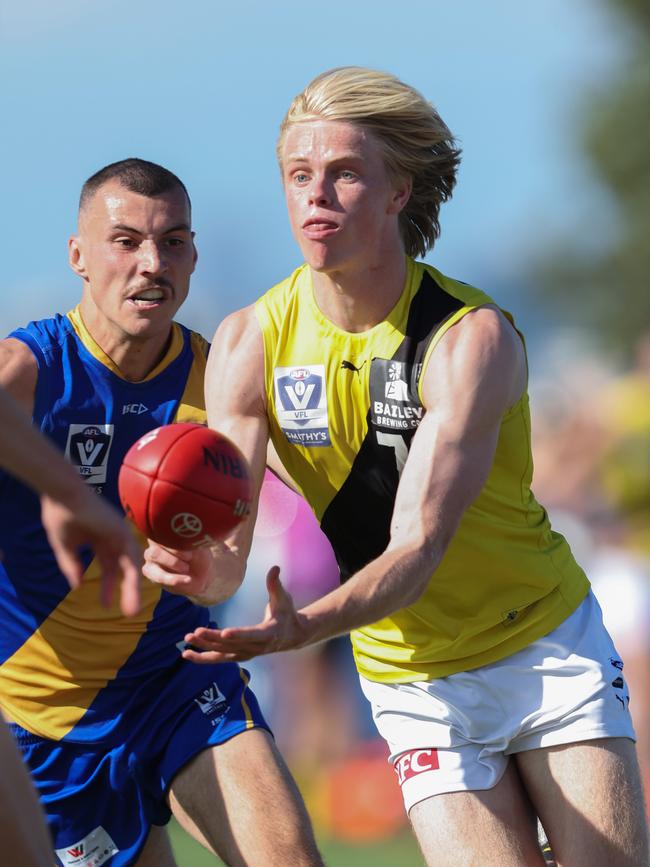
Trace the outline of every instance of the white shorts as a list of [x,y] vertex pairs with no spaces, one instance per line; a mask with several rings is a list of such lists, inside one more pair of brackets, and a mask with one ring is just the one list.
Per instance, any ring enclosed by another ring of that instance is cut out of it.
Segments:
[[377,683],[361,677],[361,686],[372,707],[373,717],[380,734],[387,740],[407,811],[418,801],[446,792],[489,789],[499,781],[505,770],[509,755],[526,750],[605,737],[625,737],[636,740],[628,708],[629,693],[622,675],[623,664],[603,623],[599,604],[591,591],[576,611],[551,633],[502,661],[435,680],[400,684]]

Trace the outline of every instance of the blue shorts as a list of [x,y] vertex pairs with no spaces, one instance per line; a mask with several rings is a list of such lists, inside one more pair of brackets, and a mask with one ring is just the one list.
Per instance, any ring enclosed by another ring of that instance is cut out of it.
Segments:
[[143,685],[123,727],[119,742],[103,743],[79,743],[42,739],[14,724],[12,731],[31,773],[46,813],[59,864],[63,867],[126,867],[135,863],[145,844],[151,825],[165,825],[172,816],[165,797],[176,773],[202,750],[217,745],[246,730],[257,727],[268,728],[248,683],[248,673],[233,663],[202,666],[180,660],[173,668],[153,677]]

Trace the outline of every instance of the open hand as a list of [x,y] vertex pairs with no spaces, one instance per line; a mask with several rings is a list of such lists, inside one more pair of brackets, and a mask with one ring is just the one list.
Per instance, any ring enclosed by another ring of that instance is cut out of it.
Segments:
[[202,664],[230,661],[244,661],[260,655],[297,648],[308,643],[307,621],[296,609],[291,595],[284,589],[279,576],[279,567],[275,566],[269,570],[266,580],[268,597],[264,620],[257,625],[246,627],[228,627],[224,629],[213,629],[201,627],[185,636],[185,641],[194,648],[183,651],[183,658]]

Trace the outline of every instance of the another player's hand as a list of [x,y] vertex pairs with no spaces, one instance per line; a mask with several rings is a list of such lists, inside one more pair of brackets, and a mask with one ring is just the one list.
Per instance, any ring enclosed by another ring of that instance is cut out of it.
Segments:
[[230,627],[222,629],[213,629],[201,627],[185,636],[185,641],[194,648],[183,651],[183,658],[202,664],[231,661],[244,661],[260,655],[297,648],[309,642],[305,619],[296,609],[292,597],[284,588],[279,577],[280,569],[275,565],[268,572],[266,581],[269,599],[263,621],[255,626],[245,627]]
[[59,566],[72,588],[79,587],[85,570],[77,552],[80,546],[90,545],[101,568],[101,597],[103,605],[110,605],[118,580],[121,588],[120,602],[123,613],[128,616],[134,616],[140,609],[140,573],[141,555],[135,538],[119,513],[95,494],[83,488],[82,500],[66,505],[45,495],[41,499],[41,509],[42,521]]

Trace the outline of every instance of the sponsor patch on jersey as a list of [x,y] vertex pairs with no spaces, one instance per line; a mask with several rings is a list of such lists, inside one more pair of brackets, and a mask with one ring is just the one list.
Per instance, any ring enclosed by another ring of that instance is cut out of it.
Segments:
[[124,404],[122,407],[122,415],[129,414],[136,415],[140,415],[149,411],[149,408],[145,405],[141,403],[131,403],[129,404]]
[[110,424],[97,425],[79,424],[70,424],[65,453],[66,457],[76,468],[80,476],[90,484],[97,485],[106,483],[108,458],[113,439],[114,425]]
[[55,850],[64,867],[98,867],[108,862],[113,855],[120,851],[110,836],[101,825],[99,826],[75,844]]
[[307,447],[324,446],[331,445],[328,422],[328,412],[324,365],[307,365],[290,367],[278,367],[274,369],[275,402],[278,421],[289,442]]
[[417,428],[424,415],[424,408],[412,395],[409,388],[413,373],[413,366],[402,362],[389,359],[373,358],[371,363],[370,380],[371,424],[377,429],[389,432],[411,431]]

